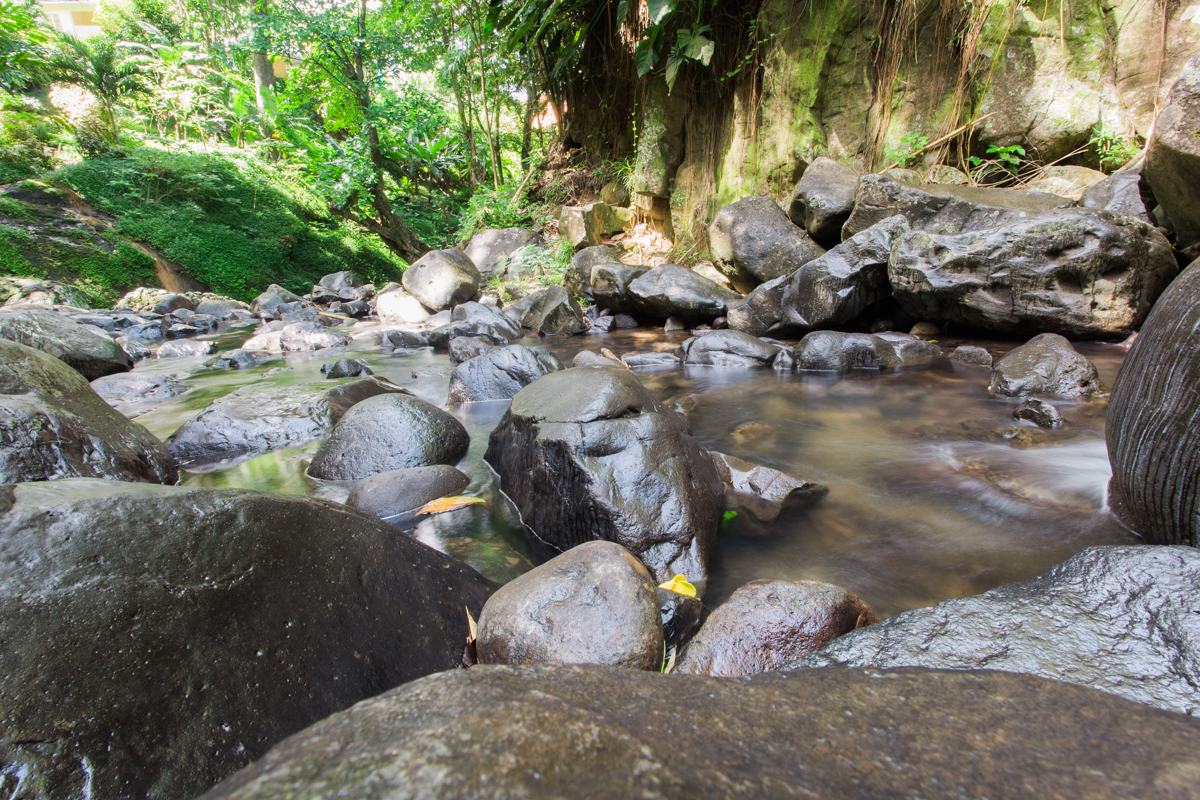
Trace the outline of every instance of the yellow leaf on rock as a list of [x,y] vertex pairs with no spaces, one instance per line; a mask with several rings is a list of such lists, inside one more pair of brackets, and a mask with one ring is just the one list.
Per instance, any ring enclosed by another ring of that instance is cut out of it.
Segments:
[[677,574],[669,581],[660,584],[659,588],[672,591],[691,597],[696,597],[696,590],[693,584],[689,583],[684,575]]
[[428,503],[420,508],[416,513],[418,515],[447,512],[473,504],[480,504],[487,505],[486,501],[478,497],[464,496],[451,496],[437,499]]

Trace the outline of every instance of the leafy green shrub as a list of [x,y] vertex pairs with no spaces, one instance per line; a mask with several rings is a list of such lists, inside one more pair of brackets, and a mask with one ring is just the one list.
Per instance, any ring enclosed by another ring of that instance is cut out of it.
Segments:
[[456,236],[456,241],[465,241],[478,231],[493,228],[528,226],[533,222],[533,214],[518,201],[514,201],[515,186],[504,185],[498,190],[483,187],[479,187],[469,201],[461,216],[461,220]]
[[897,164],[902,168],[907,168],[918,163],[920,155],[928,142],[928,137],[920,134],[911,134],[901,138],[899,146],[888,151],[885,155],[884,160],[886,164]]
[[1099,164],[1102,171],[1111,172],[1116,170],[1136,157],[1142,148],[1142,144],[1137,136],[1124,136],[1100,123],[1093,131],[1088,144],[1096,153],[1099,157]]

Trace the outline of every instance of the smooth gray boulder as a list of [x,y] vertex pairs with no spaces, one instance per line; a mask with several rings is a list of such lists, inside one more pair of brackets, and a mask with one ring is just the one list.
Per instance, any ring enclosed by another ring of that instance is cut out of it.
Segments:
[[463,248],[463,252],[476,268],[480,274],[482,281],[487,281],[496,274],[497,262],[502,258],[510,257],[515,252],[525,247],[542,243],[543,239],[540,235],[530,230],[518,227],[510,227],[499,229],[485,229],[474,234]]
[[1127,546],[1089,548],[1034,579],[1001,586],[982,594],[901,613],[877,625],[843,637],[812,656],[784,665],[785,669],[834,666],[886,668],[918,665],[946,669],[1000,669],[1031,674],[1110,692],[1133,701],[1185,714],[1200,714],[1195,684],[1200,674],[1200,617],[1195,612],[1200,596],[1200,552],[1187,547]]
[[434,500],[458,494],[470,484],[469,477],[454,467],[443,464],[392,470],[371,475],[354,483],[345,504],[376,517],[385,518],[392,517],[415,510]]
[[178,479],[176,468],[163,444],[143,427],[114,410],[76,371],[49,354],[0,338],[0,472],[0,483],[44,481],[75,477],[91,477],[173,484]]
[[644,566],[622,546],[605,540],[580,544],[504,585],[485,603],[478,625],[477,653],[480,664],[525,664],[549,662],[575,664],[600,664],[642,670],[660,670],[663,663],[664,637],[656,583]]
[[615,313],[635,311],[635,301],[629,292],[630,284],[648,271],[645,267],[624,265],[618,262],[593,264],[591,271],[591,295],[598,308],[611,310]]
[[448,346],[449,357],[452,362],[459,364],[486,353],[497,348],[487,336],[461,336],[450,340]]
[[379,344],[383,350],[401,350],[425,348],[430,346],[426,337],[416,332],[397,330],[380,331],[379,338]]
[[1049,333],[1039,335],[1011,351],[994,364],[988,391],[1001,396],[1013,397],[1037,394],[1047,394],[1068,397],[1080,397],[1100,392],[1101,386],[1097,369],[1091,361],[1077,352],[1067,339],[1056,334]]
[[1142,171],[1156,199],[1168,218],[1169,226],[1175,231],[1179,248],[1194,255],[1194,249],[1200,242],[1200,151],[1200,139],[1195,135],[1200,129],[1200,55],[1196,55],[1186,63],[1172,87],[1154,124],[1153,134],[1148,141]]
[[853,169],[827,157],[818,157],[806,168],[793,193],[787,215],[794,224],[805,229],[815,242],[826,248],[834,247],[842,241],[841,232],[854,207],[854,202],[859,176]]
[[451,313],[451,322],[457,322],[478,323],[485,324],[493,328],[504,337],[510,340],[515,340],[520,338],[522,334],[519,325],[495,307],[472,301],[456,305]]
[[1072,206],[1072,202],[1056,195],[1034,191],[951,185],[926,185],[919,188],[881,174],[861,175],[856,188],[854,209],[843,227],[842,238],[846,239],[891,216],[902,214],[913,229],[939,234],[952,234],[989,229]]
[[27,309],[0,309],[0,337],[42,351],[63,361],[90,381],[107,375],[131,370],[133,362],[129,355],[120,347],[112,336],[91,325],[82,325],[49,310]]
[[261,365],[269,360],[251,351],[239,348],[219,354],[217,358],[207,363],[209,366],[232,369],[246,369]]
[[682,363],[686,365],[704,365],[720,367],[760,367],[769,366],[782,348],[778,345],[738,331],[728,330],[707,332],[702,336],[694,337],[684,341],[680,346],[679,352]]
[[335,293],[339,293],[347,289],[356,289],[363,286],[363,281],[357,273],[349,270],[345,270],[325,275],[319,280],[318,285],[330,290]]
[[517,393],[505,415],[491,434],[485,458],[497,473],[502,490],[513,500],[525,524],[545,543],[562,551],[594,539],[613,541],[630,550],[662,582],[681,572],[699,587],[705,586],[709,562],[715,549],[718,520],[724,508],[724,490],[711,458],[692,437],[683,417],[657,401],[627,368],[581,367],[549,373]]
[[478,270],[468,257],[458,250],[447,249],[430,251],[408,267],[402,276],[402,285],[407,292],[418,299],[425,308],[433,313],[473,299],[479,291],[481,276]]
[[182,340],[167,341],[159,347],[156,353],[156,359],[163,359],[193,357],[216,354],[219,348],[217,341]]
[[424,678],[339,713],[280,744],[263,759],[215,788],[203,800],[315,800],[328,797],[429,798],[517,797],[535,800],[578,796],[671,798],[702,797],[919,798],[926,800],[1045,797],[1127,800],[1131,797],[1185,798],[1194,793],[1194,776],[1200,769],[1200,722],[1057,681],[993,671],[834,669],[768,674],[735,680],[696,676],[667,676],[600,665],[480,666]]
[[790,336],[848,325],[891,296],[892,288],[888,279],[888,266],[893,242],[909,230],[902,215],[888,218],[846,240],[794,272],[758,286],[742,302],[729,305],[728,327],[757,336],[766,334]]
[[1049,331],[1069,336],[1096,338],[1124,333],[1141,324],[1157,297],[1179,271],[1168,241],[1153,227],[1130,217],[1088,209],[1073,209],[1030,218],[988,230],[957,234],[939,234],[916,230],[900,236],[894,245],[888,272],[896,301],[914,317],[927,321],[960,324],[976,330],[1008,334],[1024,334]]
[[1109,461],[1113,474],[1109,487],[1109,504],[1113,511],[1149,543],[1200,545],[1200,427],[1195,423],[1200,409],[1200,303],[1200,260],[1189,265],[1159,299],[1126,357],[1112,389],[1105,424]]
[[474,402],[511,399],[521,390],[545,374],[562,369],[562,364],[549,352],[540,348],[533,350],[520,345],[511,345],[506,347],[493,349],[459,364],[451,374],[447,403],[451,405]]
[[735,290],[745,294],[761,283],[792,273],[804,264],[823,254],[824,250],[802,228],[793,223],[770,197],[746,197],[724,207],[716,214],[708,230],[708,242],[713,266],[726,276]]
[[156,375],[140,372],[130,372],[111,375],[96,379],[90,383],[93,390],[108,404],[126,416],[132,416],[135,411],[144,410],[188,391],[191,387],[187,384],[170,376]]
[[564,273],[563,284],[576,296],[593,299],[592,286],[592,272],[594,267],[603,264],[620,264],[620,253],[616,248],[606,245],[598,245],[582,249],[573,256]]
[[166,315],[176,310],[183,309],[189,310],[193,309],[193,304],[191,300],[185,296],[173,293],[169,293],[162,296],[154,306],[153,311],[158,314]]
[[[626,292],[631,307],[618,310],[630,311],[643,320],[663,321],[673,316],[687,324],[708,322],[725,315],[729,304],[741,299],[741,295],[724,288],[683,266],[672,264],[664,264],[646,271],[629,282]],[[593,276],[599,271],[594,269]]]
[[675,668],[678,673],[733,678],[775,671],[784,664],[817,651],[841,635],[876,622],[875,614],[856,594],[842,587],[813,581],[754,580],[738,588],[725,603],[714,610],[686,647]]
[[341,418],[312,458],[308,474],[322,480],[358,480],[380,472],[403,468],[455,463],[467,452],[470,438],[461,422],[445,411],[407,393],[389,393],[367,398],[352,406]]
[[283,352],[299,352],[317,350],[333,347],[341,347],[347,345],[350,340],[349,335],[342,331],[333,329],[323,324],[315,322],[294,322],[284,326],[280,331],[280,345]]
[[190,798],[212,786],[286,737],[338,710],[415,678],[457,666],[467,630],[464,607],[476,614],[494,587],[470,568],[360,513],[327,502],[274,493],[75,479],[0,487],[0,538],[5,544],[0,573],[0,760],[21,797]]
[[794,354],[797,369],[808,370],[843,372],[853,369],[886,369],[901,366],[902,360],[890,343],[881,337],[869,334],[828,331],[818,331],[807,334],[797,345]]
[[375,376],[347,382],[335,387],[314,386],[310,388],[279,386],[265,382],[241,388],[217,400],[194,418],[184,423],[168,440],[168,449],[181,464],[198,466],[228,459],[261,454],[272,450],[300,445],[322,438],[351,406],[362,400],[382,393],[407,393],[402,388],[384,379]]
[[420,324],[429,318],[430,314],[416,297],[398,287],[389,291],[382,292],[375,300],[376,313],[383,324]]
[[587,330],[587,325],[584,321],[582,310],[572,294],[563,286],[549,286],[533,292],[521,300],[505,309],[503,314],[511,319],[515,319],[521,326],[542,335],[572,335],[582,333]]
[[275,284],[271,284],[268,289],[254,299],[251,304],[252,313],[264,319],[277,319],[284,313],[295,309],[292,307],[302,303],[302,299],[297,295]]

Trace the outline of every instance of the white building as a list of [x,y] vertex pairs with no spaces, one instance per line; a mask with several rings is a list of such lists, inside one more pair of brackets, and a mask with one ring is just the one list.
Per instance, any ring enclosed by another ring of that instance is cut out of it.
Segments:
[[44,15],[58,32],[82,39],[86,39],[101,32],[101,27],[95,23],[94,16],[97,9],[97,2],[90,0],[61,1],[57,0],[44,0],[41,4]]

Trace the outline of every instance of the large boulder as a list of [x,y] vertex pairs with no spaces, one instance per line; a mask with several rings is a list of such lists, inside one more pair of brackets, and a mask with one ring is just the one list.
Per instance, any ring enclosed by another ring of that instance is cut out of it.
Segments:
[[450,360],[456,364],[460,364],[497,348],[488,336],[461,336],[450,340],[447,348]]
[[157,349],[156,359],[164,359],[194,357],[214,354],[218,352],[219,346],[216,341],[208,340],[177,340],[166,342]]
[[1139,171],[1131,170],[1124,170],[1112,174],[1088,187],[1082,194],[1080,205],[1085,208],[1104,210],[1133,217],[1143,222],[1150,223],[1151,221],[1142,192],[1143,177]]
[[379,294],[376,300],[376,313],[382,323],[387,324],[420,324],[429,318],[430,314],[416,297],[399,288]]
[[809,237],[805,230],[793,223],[779,206],[769,197],[746,197],[724,207],[717,213],[708,229],[709,250],[714,267],[727,277],[735,290],[746,293],[759,284],[789,274],[823,253],[824,249]]
[[[639,319],[661,321],[674,317],[686,323],[707,322],[726,315],[729,304],[741,299],[741,295],[720,286],[685,267],[673,264],[664,264],[648,270],[630,281],[626,291],[631,308],[618,310],[631,310]],[[593,270],[594,277],[599,270]]]
[[1167,99],[1154,124],[1153,133],[1148,143],[1142,171],[1177,237],[1178,247],[1187,250],[1200,244],[1200,165],[1200,137],[1195,136],[1200,129],[1200,54],[1187,62],[1172,87]]
[[784,668],[832,666],[873,667],[921,666],[948,669],[1000,669],[1032,674],[1106,691],[1135,701],[1186,714],[1200,714],[1195,685],[1200,669],[1200,617],[1194,611],[1200,601],[1200,552],[1186,547],[1128,546],[1089,548],[1037,578],[1005,585],[982,594],[905,612],[869,628],[845,636],[814,655],[788,664]]
[[176,468],[162,443],[145,429],[114,410],[77,372],[51,355],[0,338],[0,483],[53,480],[74,477],[90,477],[172,484],[178,479]]
[[598,245],[582,249],[573,256],[564,273],[563,284],[576,296],[592,299],[592,271],[595,266],[602,264],[620,264],[620,252],[609,245]]
[[392,470],[371,475],[354,483],[345,504],[376,517],[387,518],[413,511],[434,500],[456,494],[466,488],[470,482],[469,477],[454,467],[443,464]]
[[938,234],[957,233],[983,230],[1009,224],[1071,206],[1071,201],[1055,195],[1033,191],[950,185],[928,185],[918,188],[881,174],[862,175],[856,188],[854,209],[843,227],[842,238],[846,239],[891,216],[902,214],[912,228]]
[[601,201],[581,206],[565,206],[561,209],[558,220],[558,230],[561,238],[577,250],[598,245],[603,237],[632,227],[635,217],[630,209],[611,206]]
[[815,652],[845,633],[874,623],[877,619],[871,609],[852,592],[840,586],[810,581],[756,580],[742,586],[711,614],[686,648],[676,667],[678,673],[738,677],[777,670],[784,664]]
[[347,289],[356,289],[363,286],[361,278],[353,271],[346,270],[325,275],[319,280],[318,285],[337,293]]
[[549,286],[533,292],[518,302],[504,309],[504,315],[516,320],[523,327],[542,335],[572,335],[581,333],[587,330],[587,325],[584,321],[582,310],[572,294],[563,286]]
[[284,313],[291,311],[296,307],[302,304],[302,299],[297,295],[276,284],[271,284],[268,289],[254,299],[251,304],[251,311],[256,315],[265,319],[277,319]]
[[416,297],[425,308],[433,313],[473,299],[479,291],[481,275],[470,259],[458,250],[447,249],[430,251],[408,267],[402,276],[402,285],[407,292]]
[[306,388],[259,383],[236,390],[214,402],[194,418],[184,423],[168,441],[168,449],[181,464],[198,466],[228,459],[256,455],[281,448],[301,445],[322,438],[351,406],[362,400],[379,394],[405,392],[398,386],[377,376],[347,382],[332,388],[321,386]]
[[463,252],[480,273],[482,281],[490,280],[496,273],[497,263],[500,259],[510,257],[517,251],[528,246],[541,244],[543,240],[539,234],[527,229],[516,227],[498,229],[487,229],[475,233],[463,248]]
[[681,360],[684,365],[705,365],[721,367],[752,367],[769,366],[782,348],[777,344],[771,343],[742,332],[731,330],[716,330],[684,341],[680,347]]
[[317,350],[333,347],[342,347],[348,344],[350,340],[349,335],[342,331],[333,329],[315,321],[308,322],[293,322],[283,327],[280,331],[280,345],[283,352],[299,352]]
[[647,272],[646,267],[629,266],[618,262],[593,264],[591,271],[591,288],[592,296],[598,308],[610,310],[614,312],[634,312],[635,303],[629,292],[629,286],[633,281]]
[[485,457],[498,474],[501,488],[513,500],[525,524],[546,544],[564,550],[594,539],[613,541],[630,550],[662,582],[680,572],[702,587],[716,543],[718,519],[724,507],[723,487],[711,458],[691,436],[683,417],[657,401],[628,369],[604,367],[581,367],[548,374],[520,391],[490,437]]
[[885,339],[877,335],[828,331],[816,331],[806,335],[796,346],[794,354],[797,369],[806,370],[845,372],[854,369],[886,369],[900,366],[903,362],[891,344]]
[[473,570],[358,512],[330,503],[266,492],[149,485],[74,478],[49,484],[28,483],[1,487],[0,637],[0,763],[24,797],[190,798],[266,752],[275,743],[335,711],[410,680],[458,665],[467,628],[464,607],[477,614],[493,587]]
[[1096,365],[1077,352],[1067,339],[1056,334],[1040,334],[1011,351],[994,364],[988,389],[995,394],[1008,397],[1044,394],[1072,397],[1086,396],[1098,392],[1101,386]]
[[1200,451],[1200,427],[1195,424],[1200,407],[1200,303],[1200,261],[1193,262],[1168,288],[1155,306],[1129,352],[1114,383],[1107,413],[1106,437],[1113,476],[1109,486],[1109,503],[1113,511],[1150,543],[1200,545]]
[[751,334],[801,335],[813,330],[836,328],[851,323],[877,304],[891,298],[892,290],[888,277],[888,265],[894,240],[909,230],[903,215],[888,218],[853,236],[791,274],[762,284],[749,293],[743,302],[731,305],[728,314],[729,327]]
[[960,800],[964,797],[1051,797],[1126,800],[1131,797],[1185,798],[1194,793],[1194,775],[1200,772],[1200,722],[1057,681],[993,671],[827,669],[760,675],[738,680],[693,676],[667,676],[600,665],[481,666],[428,677],[357,705],[285,741],[257,763],[215,788],[204,800],[315,800],[328,797],[429,798],[498,797],[706,797],[921,798],[925,800]]
[[478,625],[477,653],[480,664],[524,664],[546,662],[581,664],[601,664],[647,670],[661,670],[663,658],[663,630],[656,584],[645,567],[624,548],[610,541],[585,542],[505,584],[484,606]]
[[61,360],[79,372],[89,381],[111,374],[132,370],[132,360],[112,336],[91,325],[82,325],[52,311],[33,309],[0,309],[0,337],[44,352]]
[[813,239],[823,247],[830,248],[841,242],[841,231],[853,208],[859,176],[853,169],[827,157],[818,157],[806,168],[792,195],[788,215],[793,223],[804,228]]
[[895,299],[914,317],[928,321],[957,323],[973,329],[1008,334],[1050,331],[1070,336],[1095,338],[1120,334],[1141,324],[1156,298],[1179,271],[1168,242],[1154,227],[1132,218],[1103,211],[1077,209],[1026,219],[993,229],[960,234],[936,234],[915,230],[901,236],[894,245],[889,271]]
[[476,302],[467,302],[454,307],[451,313],[451,319],[452,323],[464,322],[481,324],[491,327],[494,332],[493,339],[498,339],[515,340],[521,338],[522,334],[519,324],[503,313],[495,307]]
[[407,393],[389,393],[362,400],[347,411],[312,458],[309,474],[320,480],[358,480],[383,471],[437,464],[452,464],[465,455],[469,445],[469,436],[461,422],[443,410]]
[[532,350],[520,345],[511,345],[506,347],[494,349],[459,364],[451,374],[447,404],[456,404],[495,400],[506,400],[513,397],[523,388],[544,375],[562,368],[562,364],[552,354],[542,349]]

